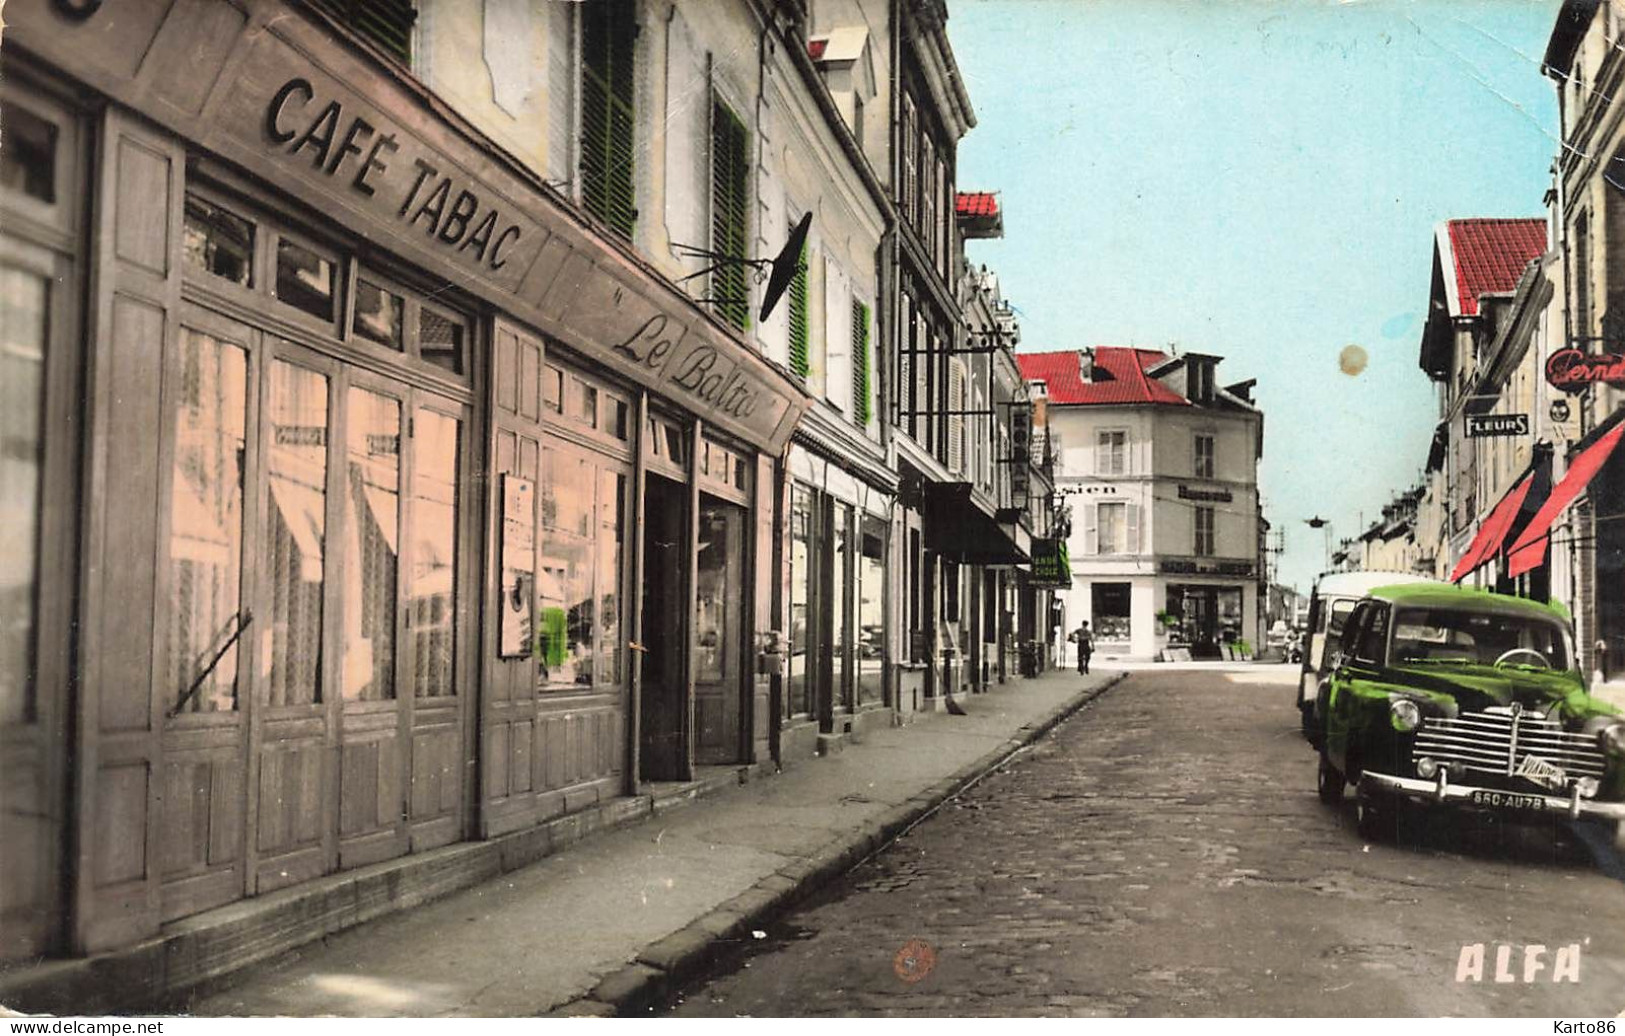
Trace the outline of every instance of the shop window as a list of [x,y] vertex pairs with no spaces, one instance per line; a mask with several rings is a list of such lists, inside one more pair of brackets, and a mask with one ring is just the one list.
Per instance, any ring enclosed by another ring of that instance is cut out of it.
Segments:
[[830,538],[833,601],[825,611],[830,623],[831,699],[837,707],[850,705],[850,686],[848,682],[848,652],[854,640],[852,630],[852,614],[848,604],[849,594],[855,575],[855,567],[851,558],[853,539],[853,510],[850,504],[835,502],[832,509],[833,525]]
[[4,148],[0,148],[0,186],[46,204],[54,204],[56,200],[56,164],[58,141],[58,126],[15,104],[7,104],[3,119]]
[[343,696],[350,700],[388,700],[396,697],[395,666],[400,493],[401,404],[395,399],[353,386],[348,392],[347,417],[344,559],[344,661],[341,682]]
[[1131,637],[1131,583],[1102,583],[1098,582],[1091,585],[1091,627],[1095,639],[1110,641],[1128,641]]
[[277,240],[275,294],[281,301],[325,322],[331,322],[334,317],[335,283],[335,266],[331,260],[284,235]]
[[[711,164],[712,250],[721,256],[744,257],[747,253],[748,214],[751,203],[748,189],[751,158],[748,149],[748,134],[742,121],[721,100],[713,100]],[[737,262],[724,262],[712,274],[711,291],[718,315],[736,329],[743,331],[748,326],[751,294],[747,268]]]
[[325,565],[326,451],[328,423],[328,382],[322,375],[279,360],[271,365],[269,405],[270,439],[267,464],[271,491],[262,550],[266,560],[267,600],[270,610],[262,628],[270,629],[268,668],[268,704],[274,707],[321,702],[322,607]]
[[606,469],[600,471],[598,558],[597,582],[599,609],[600,646],[596,676],[603,685],[619,685],[623,677],[623,654],[621,644],[621,597],[624,531],[623,512],[628,480],[623,472]]
[[181,384],[175,396],[174,437],[169,521],[170,607],[166,632],[168,675],[163,691],[166,708],[176,712],[230,711],[237,708],[237,637],[243,632],[242,595],[244,471],[247,441],[247,359],[244,349],[188,327],[180,335]]
[[194,268],[243,287],[252,287],[255,228],[253,223],[193,194],[187,194],[184,207],[183,252],[185,262]]
[[787,692],[785,698],[786,716],[812,713],[812,675],[809,670],[810,650],[810,610],[813,598],[811,560],[813,513],[813,493],[798,484],[793,488],[790,537],[790,656]]
[[885,650],[885,620],[884,609],[885,573],[883,525],[876,519],[866,517],[862,519],[855,603],[857,628],[856,661],[857,697],[860,705],[881,703],[883,696],[883,677]]
[[457,548],[459,524],[458,489],[460,484],[461,422],[453,417],[421,406],[413,419],[412,536],[407,603],[411,617],[410,633],[414,696],[422,699],[455,695],[455,637],[457,626]]
[[634,63],[636,28],[634,0],[602,0],[582,6],[580,165],[583,203],[588,212],[625,238],[631,238],[638,214],[635,202],[634,98],[635,94]]
[[464,373],[464,348],[465,326],[461,320],[425,305],[421,307],[418,328],[419,357],[426,362],[454,374],[460,375]]
[[357,337],[399,351],[404,348],[405,304],[402,297],[361,277],[357,282],[352,330]]
[[595,644],[594,574],[598,560],[593,549],[596,518],[595,498],[598,485],[593,464],[577,453],[544,448],[542,460],[542,554],[538,584],[539,601],[537,642],[538,682],[544,688],[591,686],[594,682]]
[[0,723],[31,721],[34,711],[33,688],[36,587],[38,583],[45,371],[48,325],[49,280],[34,272],[0,266],[0,499],[5,499],[8,515],[0,542],[0,585],[7,589],[0,597]]
[[562,413],[563,405],[563,384],[564,374],[559,368],[547,363],[543,368],[541,378],[542,396],[544,406],[556,413]]
[[1215,552],[1215,528],[1216,512],[1212,506],[1197,506],[1194,511],[1195,531],[1194,553],[1198,556],[1213,556]]

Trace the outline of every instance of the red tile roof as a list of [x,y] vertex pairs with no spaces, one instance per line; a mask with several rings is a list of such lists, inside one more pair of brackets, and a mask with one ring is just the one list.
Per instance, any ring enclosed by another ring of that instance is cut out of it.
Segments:
[[822,58],[826,50],[828,43],[827,37],[808,40],[808,52],[811,59],[816,62]]
[[996,193],[990,192],[957,192],[956,197],[956,215],[960,217],[995,217],[999,215],[999,207]]
[[1045,381],[1049,402],[1058,405],[1122,405],[1143,404],[1189,406],[1189,401],[1165,384],[1146,375],[1145,371],[1172,358],[1157,350],[1102,346],[1094,348],[1094,378],[1086,382],[1081,375],[1079,350],[1035,353],[1016,353],[1016,359],[1025,379]]
[[1465,219],[1448,221],[1447,226],[1461,316],[1470,316],[1479,313],[1478,300],[1485,293],[1513,293],[1526,265],[1546,251],[1546,220],[1538,218],[1518,219]]

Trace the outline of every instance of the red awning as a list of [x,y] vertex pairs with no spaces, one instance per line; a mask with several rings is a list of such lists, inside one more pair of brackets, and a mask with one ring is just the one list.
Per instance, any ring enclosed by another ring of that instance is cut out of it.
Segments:
[[1549,530],[1560,513],[1576,498],[1605,463],[1625,432],[1625,422],[1622,422],[1583,451],[1571,462],[1565,475],[1509,550],[1509,575],[1515,577],[1539,566],[1542,562],[1549,539]]
[[1458,582],[1467,575],[1493,558],[1499,550],[1534,481],[1534,473],[1530,472],[1511,488],[1496,505],[1482,523],[1477,534],[1449,577],[1450,582]]

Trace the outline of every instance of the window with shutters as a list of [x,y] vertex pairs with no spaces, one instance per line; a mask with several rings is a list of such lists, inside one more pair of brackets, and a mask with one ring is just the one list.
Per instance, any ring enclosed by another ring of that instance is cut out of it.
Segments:
[[1097,555],[1112,555],[1125,553],[1127,546],[1127,504],[1120,502],[1099,503],[1097,510]]
[[414,0],[311,0],[313,5],[377,45],[388,54],[405,64],[411,65],[413,33],[417,13]]
[[810,331],[809,323],[808,250],[804,241],[796,270],[792,278],[788,292],[789,358],[791,371],[798,377],[806,378],[810,371],[810,353],[809,349]]
[[581,6],[581,135],[580,150],[582,202],[588,212],[618,233],[630,239],[636,222],[634,171],[634,52],[636,29],[634,0],[599,0]]
[[[722,256],[743,258],[747,255],[748,171],[747,131],[740,119],[723,102],[714,99],[712,109],[712,160],[711,167],[712,231],[712,250]],[[735,262],[725,262],[712,273],[712,297],[716,299],[715,310],[728,324],[743,332],[749,324],[750,292],[745,266]],[[805,265],[798,275],[803,297],[802,313],[805,312]]]
[[862,302],[854,300],[852,307],[852,321],[851,340],[852,344],[853,406],[852,412],[855,423],[861,428],[867,428],[872,418],[872,362],[870,344],[870,308]]

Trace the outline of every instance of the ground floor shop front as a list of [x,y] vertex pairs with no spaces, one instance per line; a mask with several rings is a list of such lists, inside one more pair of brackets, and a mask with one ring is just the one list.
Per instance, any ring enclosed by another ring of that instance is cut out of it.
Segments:
[[[1258,639],[1257,582],[1179,574],[1166,576],[1138,575],[1121,572],[1094,573],[1075,565],[1072,587],[1063,594],[1064,629],[1070,634],[1083,621],[1089,621],[1096,658],[1165,659],[1188,656],[1193,659],[1234,658],[1243,647],[1250,653]],[[1075,665],[1076,649],[1068,642],[1067,656]]]
[[[805,396],[686,299],[579,224],[460,127],[395,125],[384,112],[413,110],[402,85],[358,66],[309,21],[153,23],[146,39],[112,37],[36,6],[8,12],[7,140],[0,186],[0,380],[6,539],[0,674],[3,960],[82,954],[129,946],[202,911],[450,844],[518,831],[717,766],[770,760],[774,749],[785,474],[780,460]],[[362,189],[311,161],[328,101],[395,140],[402,157],[364,169]],[[443,235],[441,208],[428,213],[424,168],[474,170],[441,198],[525,199],[515,211],[497,211],[477,249]],[[856,569],[868,527],[853,512],[847,525]],[[728,369],[727,387],[693,373]]]

